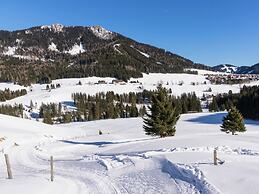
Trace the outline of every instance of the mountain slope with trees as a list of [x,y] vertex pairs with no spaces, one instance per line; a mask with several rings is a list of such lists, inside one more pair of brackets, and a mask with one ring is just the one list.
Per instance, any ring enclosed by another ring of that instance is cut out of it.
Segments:
[[48,83],[53,79],[76,77],[99,76],[103,77],[108,76],[126,80],[132,77],[141,77],[143,73],[157,72],[158,73],[183,72],[185,68],[196,68],[209,69],[209,67],[201,64],[197,64],[192,61],[171,52],[145,44],[137,42],[120,34],[109,31],[100,26],[85,27],[79,26],[65,26],[58,24],[48,26],[40,26],[27,29],[9,32],[10,31],[0,31],[0,81],[13,81],[21,84],[28,85],[32,83]]
[[255,64],[251,66],[241,66],[239,67],[234,65],[228,64],[223,64],[212,67],[212,70],[217,71],[228,73],[241,74],[259,74],[259,63],[258,63],[256,64]]

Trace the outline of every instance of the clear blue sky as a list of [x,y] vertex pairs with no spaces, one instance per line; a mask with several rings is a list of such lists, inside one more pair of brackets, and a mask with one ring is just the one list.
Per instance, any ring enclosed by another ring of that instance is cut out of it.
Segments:
[[210,65],[216,65],[222,63],[230,63],[238,65],[251,65],[259,62],[259,0],[90,0],[2,0],[0,6],[0,29],[11,30],[22,29],[33,26],[46,24],[59,23],[66,25],[101,25],[108,29],[115,31],[141,42],[148,43],[174,52],[192,60]]

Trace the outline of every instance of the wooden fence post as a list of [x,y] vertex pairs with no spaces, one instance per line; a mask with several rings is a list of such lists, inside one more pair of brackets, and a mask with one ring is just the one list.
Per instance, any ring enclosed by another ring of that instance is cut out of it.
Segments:
[[214,155],[213,153],[214,159],[214,165],[217,165],[217,151],[218,150],[214,149]]
[[11,168],[8,154],[4,154],[6,165],[7,169],[8,179],[13,179]]
[[50,176],[52,182],[54,179],[54,174],[53,161],[53,156],[51,156],[50,159],[50,166],[51,170],[50,168],[51,178]]

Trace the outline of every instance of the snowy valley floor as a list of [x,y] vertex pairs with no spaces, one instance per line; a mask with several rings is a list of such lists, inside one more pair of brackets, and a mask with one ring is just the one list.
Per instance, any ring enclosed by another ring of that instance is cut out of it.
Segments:
[[[6,139],[0,143],[0,149],[10,157],[14,179],[10,180],[6,179],[6,171],[2,153],[0,159],[0,182],[1,194],[60,194],[103,193],[207,193],[231,193],[236,194],[247,193],[259,193],[259,188],[257,184],[259,179],[259,122],[246,121],[247,132],[234,136],[220,132],[220,126],[222,118],[226,113],[203,113],[182,115],[177,125],[177,132],[175,137],[161,138],[146,136],[143,131],[141,118],[106,120],[49,126],[38,122],[0,115],[0,136]],[[50,155],[54,155],[54,167],[55,173],[54,182],[50,182],[49,159]],[[225,161],[223,165],[213,166],[213,151],[217,147],[219,158]],[[103,135],[98,135],[99,130],[103,131]]]

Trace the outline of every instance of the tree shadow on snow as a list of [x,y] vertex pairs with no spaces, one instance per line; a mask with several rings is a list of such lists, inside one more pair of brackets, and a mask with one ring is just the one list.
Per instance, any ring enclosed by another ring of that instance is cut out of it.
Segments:
[[147,141],[155,139],[159,139],[156,137],[152,138],[148,138],[142,139],[133,140],[119,141],[104,141],[88,142],[73,141],[71,140],[60,140],[60,142],[72,144],[87,145],[93,145],[101,147],[107,145],[120,144],[129,143],[136,142]]
[[223,117],[227,114],[225,113],[224,113],[220,112],[222,113],[218,113],[202,116],[200,116],[195,118],[189,119],[186,121],[191,122],[203,124],[222,124],[222,121]]
[[259,126],[259,121],[253,120],[245,120],[245,124],[252,125],[254,125]]
[[[219,125],[223,123],[222,122],[223,117],[227,115],[227,113],[221,112],[219,113],[218,113],[202,116],[195,118],[193,118],[186,121],[191,122],[203,124],[215,124]],[[246,121],[245,119],[245,124],[252,125],[254,125],[259,126],[259,121],[251,120],[247,119]]]

